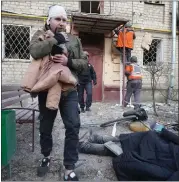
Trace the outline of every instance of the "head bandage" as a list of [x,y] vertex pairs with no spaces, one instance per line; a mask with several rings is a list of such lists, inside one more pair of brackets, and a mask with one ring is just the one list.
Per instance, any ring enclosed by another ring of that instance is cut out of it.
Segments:
[[50,22],[50,19],[53,18],[61,16],[66,19],[67,19],[67,14],[64,8],[64,7],[57,5],[53,5],[55,6],[50,7],[48,14],[47,23],[48,26]]

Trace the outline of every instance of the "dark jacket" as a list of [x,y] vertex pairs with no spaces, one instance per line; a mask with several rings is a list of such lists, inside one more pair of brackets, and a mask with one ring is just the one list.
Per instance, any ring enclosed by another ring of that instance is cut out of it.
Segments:
[[179,180],[179,136],[173,134],[165,129],[159,134],[153,131],[145,132],[141,132],[129,134],[120,134],[120,140],[122,147],[124,153],[117,157],[113,159],[113,166],[117,176],[118,180],[128,181],[130,180],[137,181],[141,180],[146,181],[152,181]]
[[97,82],[96,73],[93,66],[89,63],[88,62],[88,67],[82,71],[80,75],[78,76],[79,82],[80,84],[84,84],[92,81],[93,79],[93,83],[96,84]]

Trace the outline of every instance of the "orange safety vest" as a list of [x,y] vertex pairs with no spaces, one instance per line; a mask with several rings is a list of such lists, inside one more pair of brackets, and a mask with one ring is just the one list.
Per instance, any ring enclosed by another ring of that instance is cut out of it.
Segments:
[[128,73],[130,73],[129,77],[128,75],[128,80],[137,80],[142,79],[142,75],[140,66],[137,64],[129,64],[131,65],[126,65],[125,71]]
[[[127,48],[131,48],[132,50],[133,46],[133,41],[134,31],[131,29],[125,28],[125,47]],[[124,35],[123,30],[119,32],[117,41],[116,46],[117,47],[121,47],[121,49],[124,45],[123,43],[124,41]]]

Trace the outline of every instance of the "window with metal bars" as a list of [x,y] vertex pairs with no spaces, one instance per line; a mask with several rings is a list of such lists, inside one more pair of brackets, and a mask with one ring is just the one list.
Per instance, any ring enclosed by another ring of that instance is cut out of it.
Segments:
[[4,53],[4,59],[23,59],[27,60],[30,59],[29,44],[30,46],[30,27],[26,26],[10,25],[3,25],[3,29]]
[[150,49],[148,50],[145,49],[143,53],[143,65],[148,65],[150,63],[156,64],[154,63],[158,62],[162,62],[163,60],[163,54],[162,43],[161,39],[153,39],[151,45],[150,44]]

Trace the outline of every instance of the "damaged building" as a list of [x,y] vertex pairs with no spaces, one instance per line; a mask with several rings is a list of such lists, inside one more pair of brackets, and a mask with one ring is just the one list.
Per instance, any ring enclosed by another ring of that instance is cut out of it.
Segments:
[[[150,62],[161,62],[166,65],[171,63],[172,55],[172,35],[171,31],[172,21],[172,2],[160,1],[147,1],[133,2],[103,1],[69,1],[65,2],[47,1],[41,1],[37,2],[33,1],[2,1],[2,49],[2,83],[20,83],[31,59],[29,52],[30,39],[35,32],[42,27],[46,21],[47,11],[50,6],[54,4],[58,4],[64,6],[68,13],[68,26],[67,31],[78,36],[81,40],[84,50],[88,51],[90,55],[90,61],[96,70],[98,82],[97,86],[93,90],[93,101],[115,101],[120,99],[120,94],[121,82],[124,76],[123,75],[122,61],[120,55],[115,46],[115,44],[117,37],[114,33],[113,30],[129,21],[132,23],[136,36],[134,43],[134,48],[132,52],[138,59],[143,71],[143,101],[151,99],[150,94],[151,89],[150,82],[150,74],[145,69]],[[177,32],[176,45],[176,54],[174,87],[178,89],[178,34]],[[168,77],[169,73],[165,72],[160,79],[159,90],[167,90]],[[143,49],[141,45],[147,32],[151,37],[151,44],[149,50]],[[157,98],[160,99],[160,92],[157,92]]]

